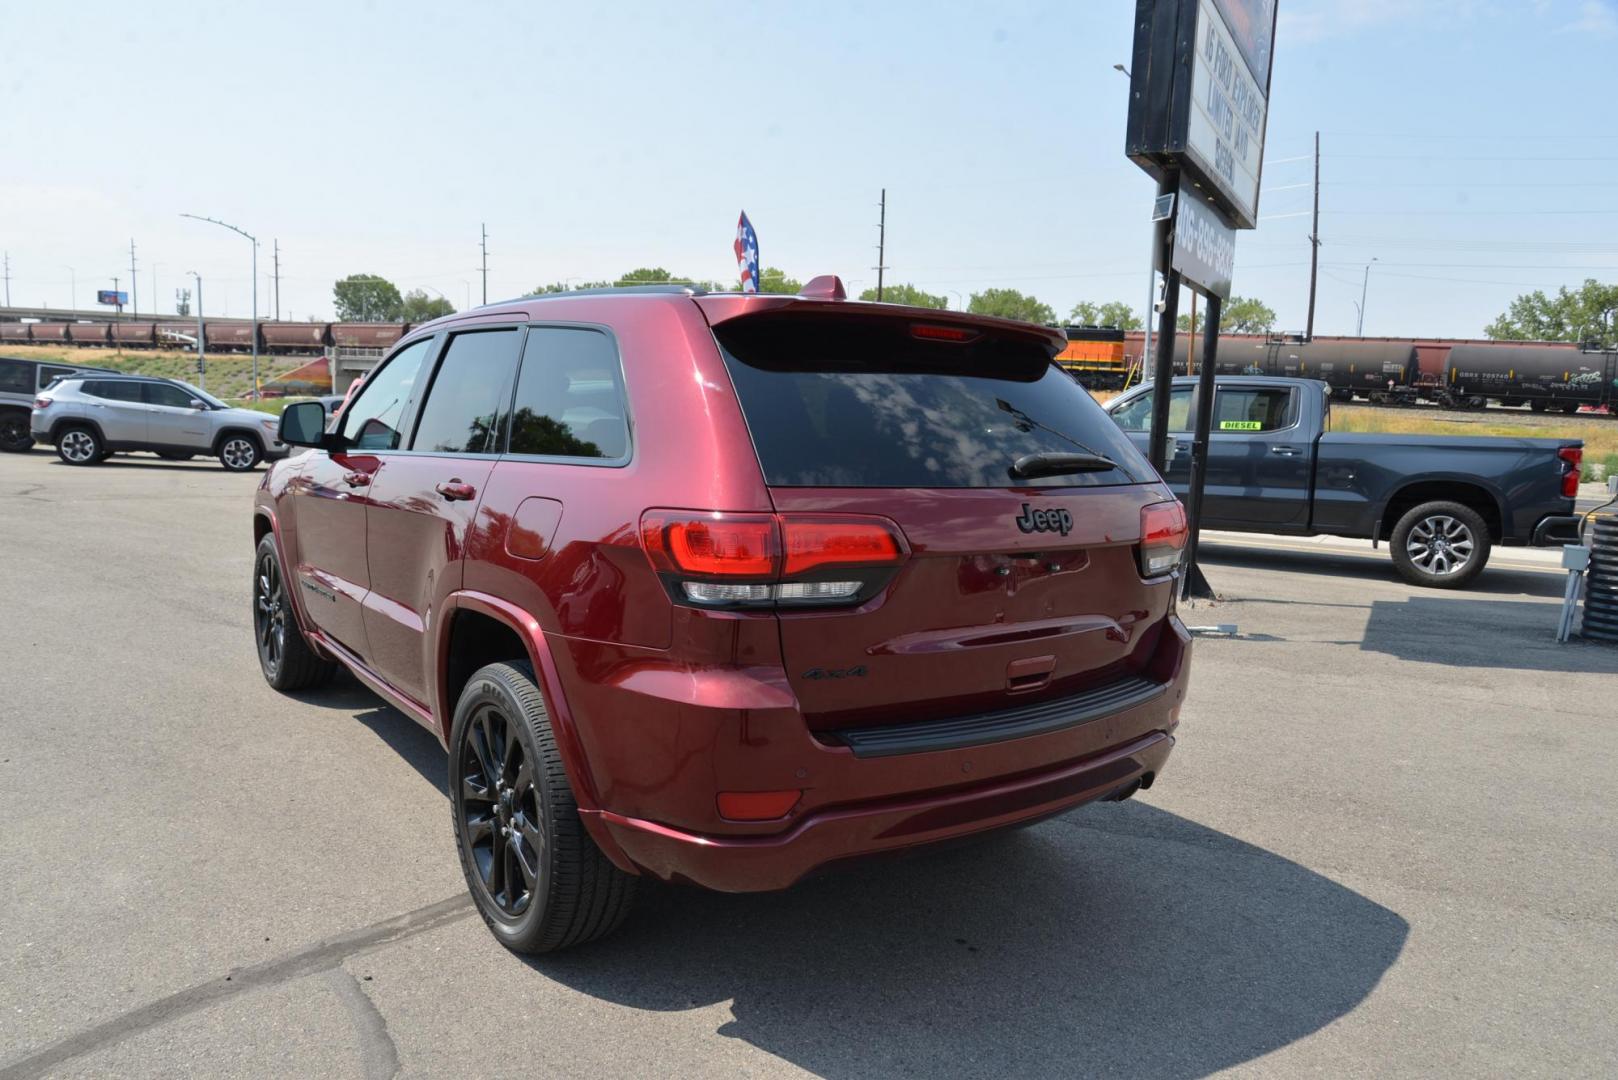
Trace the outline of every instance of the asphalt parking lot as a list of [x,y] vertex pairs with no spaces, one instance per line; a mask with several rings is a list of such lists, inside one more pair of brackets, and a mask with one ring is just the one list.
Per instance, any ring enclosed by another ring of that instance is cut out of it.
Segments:
[[1561,575],[1505,560],[1462,594],[1409,589],[1381,556],[1209,540],[1209,575],[1227,600],[1192,612],[1187,621],[1238,624],[1239,637],[1199,641],[1180,745],[1161,782],[1137,801],[1097,806],[976,845],[826,875],[785,894],[734,897],[655,887],[619,935],[578,952],[526,963],[499,948],[473,913],[455,860],[438,742],[351,681],[296,700],[273,693],[259,677],[249,629],[250,477],[142,456],[77,470],[41,452],[0,458],[0,1078],[46,1076],[1071,1076],[1610,1075],[1618,1056],[1618,855],[1618,648],[1553,642]]

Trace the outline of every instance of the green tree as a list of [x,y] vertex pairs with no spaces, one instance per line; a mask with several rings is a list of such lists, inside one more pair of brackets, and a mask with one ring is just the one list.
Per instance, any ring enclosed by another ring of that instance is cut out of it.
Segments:
[[785,272],[775,267],[766,267],[761,270],[758,291],[762,293],[779,294],[797,294],[802,290],[802,284],[796,279],[787,277]]
[[1071,323],[1085,325],[1112,326],[1125,330],[1140,330],[1143,325],[1142,320],[1127,303],[1119,301],[1097,304],[1087,301],[1079,301],[1071,311],[1069,317]]
[[1221,307],[1220,332],[1259,334],[1267,334],[1274,329],[1277,317],[1274,311],[1257,299],[1234,296]]
[[[935,309],[947,309],[947,297],[928,293],[908,283],[902,283],[883,286],[882,302]],[[865,289],[858,298],[863,301],[877,301],[876,288]]]
[[397,287],[382,277],[371,274],[354,274],[334,283],[334,303],[337,321],[350,322],[391,322],[400,320],[403,302]]
[[1036,298],[1013,289],[990,288],[980,292],[971,294],[967,309],[972,313],[1021,320],[1043,325],[1055,323],[1054,309]]
[[1489,338],[1507,340],[1545,340],[1579,342],[1594,340],[1605,344],[1613,342],[1618,324],[1618,285],[1608,285],[1587,278],[1576,292],[1562,286],[1555,296],[1547,296],[1542,290],[1524,294],[1512,301],[1507,311],[1484,329]]
[[414,324],[424,322],[455,313],[455,309],[445,297],[429,297],[425,290],[416,289],[403,295],[401,307],[401,315],[404,321]]
[[[1243,333],[1258,334],[1269,333],[1274,327],[1277,317],[1274,311],[1256,299],[1234,296],[1222,306],[1220,322],[1220,333]],[[1177,327],[1182,333],[1193,330],[1189,314],[1180,314],[1177,319]],[[1199,305],[1196,315],[1196,331],[1200,333],[1206,326],[1205,307]]]

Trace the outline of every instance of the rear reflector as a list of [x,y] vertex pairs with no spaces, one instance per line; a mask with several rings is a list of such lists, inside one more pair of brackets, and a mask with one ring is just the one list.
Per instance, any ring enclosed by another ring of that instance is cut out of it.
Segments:
[[737,821],[751,821],[772,820],[785,816],[799,801],[802,792],[795,790],[782,791],[744,792],[720,792],[717,797],[718,812],[724,818]]
[[1559,449],[1558,456],[1561,461],[1567,463],[1562,479],[1561,495],[1565,497],[1573,498],[1577,497],[1581,471],[1583,450],[1579,447],[1564,447]]
[[1140,561],[1142,576],[1150,578],[1168,574],[1178,567],[1188,536],[1188,529],[1183,505],[1178,500],[1144,506],[1141,511]]

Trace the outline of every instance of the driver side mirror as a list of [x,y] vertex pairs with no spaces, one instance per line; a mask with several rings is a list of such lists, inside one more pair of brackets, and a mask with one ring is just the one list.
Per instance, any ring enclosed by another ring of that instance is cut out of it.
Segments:
[[336,449],[342,440],[334,433],[328,435],[325,429],[327,420],[325,408],[319,401],[307,401],[288,405],[280,415],[279,440],[286,445],[330,449]]
[[189,407],[193,410],[198,411],[206,411],[210,408],[206,403],[199,399],[192,398],[189,403]]

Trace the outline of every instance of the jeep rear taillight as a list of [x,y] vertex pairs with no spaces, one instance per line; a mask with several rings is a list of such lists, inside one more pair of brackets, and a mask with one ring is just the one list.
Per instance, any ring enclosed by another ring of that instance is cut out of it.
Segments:
[[1577,498],[1582,464],[1582,447],[1563,447],[1558,450],[1558,458],[1565,463],[1562,479],[1561,493],[1563,497]]
[[881,518],[851,515],[813,515],[650,510],[641,517],[641,539],[650,561],[676,602],[706,607],[821,606],[864,602],[882,588],[909,553],[896,525]]
[[51,397],[41,396],[36,398],[33,404],[33,409],[44,409],[50,406],[54,402]]
[[1140,565],[1143,577],[1154,578],[1170,573],[1178,567],[1188,538],[1188,528],[1183,505],[1178,500],[1144,506],[1141,511],[1141,540],[1139,546]]

